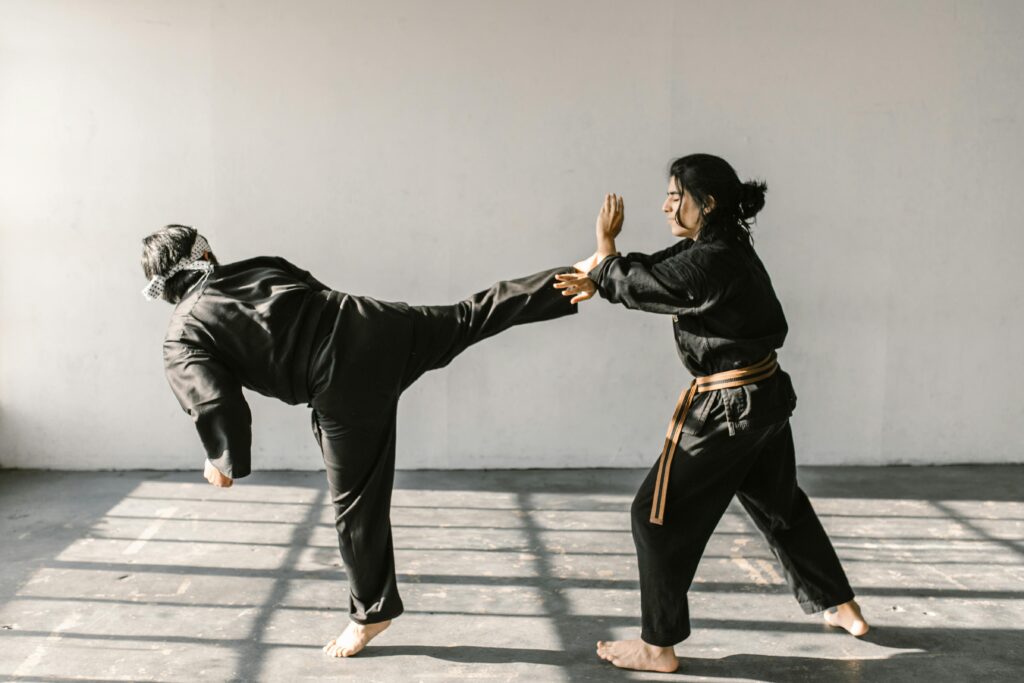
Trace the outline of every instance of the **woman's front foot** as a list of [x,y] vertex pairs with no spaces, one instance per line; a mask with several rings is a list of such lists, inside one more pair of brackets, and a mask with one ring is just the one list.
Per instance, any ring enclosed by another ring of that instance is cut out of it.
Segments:
[[672,647],[662,647],[651,645],[639,639],[634,640],[610,641],[598,641],[597,646],[597,653],[599,657],[611,663],[617,667],[625,669],[670,673],[675,671],[678,667],[678,661]]
[[337,638],[330,641],[323,649],[325,654],[335,657],[350,657],[363,650],[370,641],[390,626],[391,620],[370,624],[359,624],[351,621],[348,626]]

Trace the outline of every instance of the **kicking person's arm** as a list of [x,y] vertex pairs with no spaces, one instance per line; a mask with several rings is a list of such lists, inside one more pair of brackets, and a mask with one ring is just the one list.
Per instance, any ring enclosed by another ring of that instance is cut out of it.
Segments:
[[219,486],[230,486],[233,480],[249,475],[251,464],[251,412],[242,394],[240,384],[226,367],[203,349],[178,341],[167,341],[164,345],[165,368],[168,381],[181,406],[193,419],[207,455],[204,475],[210,483]]

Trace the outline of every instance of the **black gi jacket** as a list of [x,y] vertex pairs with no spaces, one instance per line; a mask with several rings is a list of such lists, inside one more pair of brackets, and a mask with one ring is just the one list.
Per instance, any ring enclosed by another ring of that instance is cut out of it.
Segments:
[[332,296],[339,296],[306,272],[279,257],[260,257],[216,267],[205,281],[186,293],[173,312],[162,349],[167,379],[182,408],[193,418],[209,459],[223,474],[236,479],[250,474],[251,413],[241,391],[242,386],[293,405],[310,401],[312,394],[310,377],[316,369],[312,359],[332,335],[339,313],[337,306],[329,306]]
[[[416,353],[429,349],[434,319],[457,314],[454,308],[412,307],[402,302],[387,302],[332,290],[286,260],[275,257],[261,257],[215,267],[207,279],[187,293],[174,309],[163,346],[167,379],[182,408],[193,418],[209,459],[225,475],[238,479],[251,473],[251,413],[241,391],[244,387],[291,404],[308,403],[317,414],[346,429],[378,420],[396,407],[399,395],[416,374],[435,367]],[[545,272],[519,280],[501,282],[480,295],[488,301],[486,318],[475,323],[477,340],[513,324],[550,319],[576,310],[546,284],[539,292],[532,291],[549,277]],[[459,339],[439,339],[441,350],[459,348]],[[425,336],[416,347],[417,321],[421,321],[419,333]],[[507,298],[503,305],[491,298]]]
[[[766,270],[752,248],[719,242],[705,243],[685,238],[670,247],[650,255],[639,253],[607,257],[588,274],[603,298],[633,309],[672,315],[677,350],[684,365],[695,376],[703,376],[751,365],[762,360],[773,350],[781,347],[788,331],[788,326]],[[788,417],[795,406],[796,397],[788,374],[780,370],[769,379],[755,384],[698,394],[683,427],[684,433],[697,434],[714,406],[722,402],[730,433],[762,427]]]

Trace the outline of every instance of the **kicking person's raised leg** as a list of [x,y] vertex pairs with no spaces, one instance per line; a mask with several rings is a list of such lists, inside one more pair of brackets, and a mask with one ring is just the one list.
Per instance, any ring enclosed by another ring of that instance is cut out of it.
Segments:
[[864,635],[868,629],[840,561],[808,498],[798,485],[791,428],[787,420],[765,444],[736,493],[738,498],[770,545],[799,604],[807,614],[825,611],[824,618],[830,625],[843,628],[855,636]]
[[511,280],[501,281],[453,305],[409,307],[413,322],[413,348],[403,379],[403,388],[407,388],[425,372],[444,367],[469,346],[517,325],[548,320],[575,313],[578,307],[553,288],[556,273],[571,272],[572,268],[562,267]]
[[336,657],[347,657],[358,653],[377,635],[388,627],[393,619],[403,612],[403,606],[397,588],[391,527],[389,517],[395,461],[395,406],[376,419],[349,424],[339,423],[329,416],[313,414],[314,432],[321,446],[334,510],[339,547],[349,584],[350,623],[339,636],[327,643],[323,652]]

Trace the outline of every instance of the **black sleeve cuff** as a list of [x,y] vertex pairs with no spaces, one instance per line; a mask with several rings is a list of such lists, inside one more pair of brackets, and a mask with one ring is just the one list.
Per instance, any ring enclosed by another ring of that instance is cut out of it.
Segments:
[[604,294],[602,285],[605,274],[610,265],[613,260],[621,258],[618,254],[614,254],[606,257],[594,268],[587,273],[587,277],[593,281],[599,293]]
[[223,474],[233,480],[243,478],[247,476],[251,473],[250,459],[247,453],[243,458],[225,449],[220,456],[215,458],[211,457],[208,458],[215,468]]

